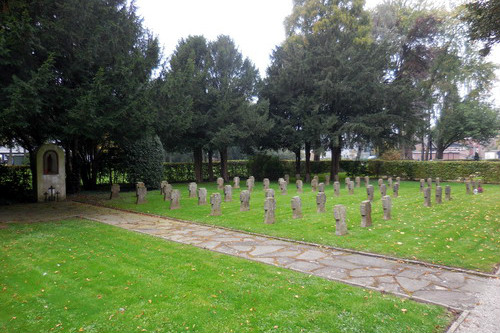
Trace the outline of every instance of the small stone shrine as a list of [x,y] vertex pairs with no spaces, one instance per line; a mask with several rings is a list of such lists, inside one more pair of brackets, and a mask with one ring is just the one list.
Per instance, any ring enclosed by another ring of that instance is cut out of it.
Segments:
[[63,149],[56,145],[52,144],[44,144],[37,150],[36,154],[37,202],[52,201],[62,201],[66,199],[66,185],[65,162],[65,155]]

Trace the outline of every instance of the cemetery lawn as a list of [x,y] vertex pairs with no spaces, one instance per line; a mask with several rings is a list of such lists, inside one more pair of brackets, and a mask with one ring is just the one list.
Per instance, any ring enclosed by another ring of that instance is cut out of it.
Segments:
[[171,242],[86,220],[75,219],[55,222],[28,224],[11,224],[5,229],[0,229],[0,332],[6,332],[206,332],[442,332],[453,319],[453,314],[441,307],[418,303],[278,268]]
[[[399,198],[393,198],[392,220],[386,221],[382,219],[383,213],[380,193],[376,181],[371,181],[375,189],[375,196],[372,206],[373,225],[369,228],[361,228],[360,203],[366,199],[366,189],[362,181],[361,188],[355,188],[355,194],[349,196],[342,181],[340,197],[334,197],[333,185],[327,186],[327,213],[316,213],[316,192],[312,192],[310,185],[304,185],[304,194],[298,194],[293,183],[288,186],[288,195],[281,195],[277,183],[272,181],[271,186],[275,191],[277,204],[275,225],[264,224],[264,194],[262,183],[257,183],[251,195],[250,211],[240,212],[239,189],[233,189],[233,202],[222,202],[222,216],[210,216],[210,205],[198,206],[197,199],[188,197],[187,184],[173,184],[174,189],[181,189],[181,210],[169,210],[169,202],[164,202],[160,191],[149,191],[147,197],[148,203],[139,205],[135,205],[135,192],[121,193],[119,199],[99,201],[104,205],[125,209],[161,215],[246,231],[333,246],[377,253],[486,272],[492,272],[500,261],[500,191],[499,185],[484,185],[484,193],[476,195],[467,195],[463,183],[441,183],[443,190],[443,202],[440,206],[434,203],[434,184],[432,192],[432,207],[423,207],[423,195],[419,190],[419,182],[401,182]],[[347,211],[348,236],[336,236],[332,207],[337,204],[346,205]],[[292,219],[291,198],[296,195],[300,195],[302,201],[303,219]],[[208,194],[219,192],[215,184],[204,183],[197,187],[207,187]],[[444,188],[448,184],[452,189],[452,201],[444,200]],[[392,190],[388,189],[387,194],[392,196]]]

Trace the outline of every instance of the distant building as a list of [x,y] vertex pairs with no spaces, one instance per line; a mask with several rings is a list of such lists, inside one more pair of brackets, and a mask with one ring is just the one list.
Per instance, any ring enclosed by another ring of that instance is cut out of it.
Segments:
[[[461,143],[454,143],[443,152],[443,160],[462,160],[473,159],[476,152],[479,154],[480,159],[485,159],[485,147],[474,141],[470,140]],[[422,144],[417,144],[413,153],[413,160],[422,160]],[[430,160],[435,160],[436,156],[437,150],[435,145],[433,145],[429,157]],[[423,159],[426,159],[427,153],[425,151]]]
[[23,165],[27,157],[27,152],[24,148],[17,146],[12,147],[12,148],[0,146],[0,164],[11,165]]

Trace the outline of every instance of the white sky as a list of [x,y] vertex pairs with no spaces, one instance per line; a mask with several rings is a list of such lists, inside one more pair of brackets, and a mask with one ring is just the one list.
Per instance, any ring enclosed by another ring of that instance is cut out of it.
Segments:
[[[192,35],[203,35],[209,40],[214,40],[217,36],[222,34],[231,36],[243,55],[251,60],[260,71],[261,76],[265,76],[265,72],[270,62],[271,51],[284,40],[285,36],[283,21],[292,11],[292,0],[136,0],[136,4],[140,16],[144,17],[144,25],[159,37],[165,57],[169,57],[172,53],[180,39]],[[500,46],[497,45],[489,59],[500,65]],[[497,84],[492,92],[495,97],[496,103],[500,107],[500,84],[497,79]],[[367,7],[373,7],[383,0],[366,0]],[[500,77],[500,70],[497,70],[497,78]]]

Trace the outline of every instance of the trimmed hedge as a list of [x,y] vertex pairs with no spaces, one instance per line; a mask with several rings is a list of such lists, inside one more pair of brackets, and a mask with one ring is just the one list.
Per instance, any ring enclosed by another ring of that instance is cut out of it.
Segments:
[[[194,163],[164,163],[164,179],[170,182],[170,183],[195,181],[194,170]],[[248,162],[246,161],[228,161],[228,175],[230,178],[238,176],[245,178],[249,177]],[[213,162],[213,174],[216,179],[220,173],[220,162]],[[203,163],[203,178],[206,182],[209,178],[209,172],[208,163]]]
[[411,161],[407,160],[397,161],[383,161],[373,160],[368,162],[367,167],[370,175],[377,175],[399,176],[411,180],[430,177],[435,178],[439,177],[443,180],[457,180],[471,176],[479,178],[488,183],[500,183],[500,161]]
[[4,204],[16,202],[32,201],[32,195],[31,172],[29,166],[12,166],[0,165],[0,204]]
[[[430,177],[434,178],[438,177],[444,180],[456,180],[472,176],[480,178],[485,182],[492,183],[500,183],[500,161],[413,161],[409,160],[391,161],[374,160],[364,161],[355,161],[345,160],[340,162],[340,167],[341,171],[346,172],[348,176],[399,176],[405,179],[411,180]],[[166,180],[170,182],[183,182],[194,181],[194,165],[191,163],[164,163],[165,170],[164,175]],[[228,168],[229,177],[239,176],[247,179],[250,175],[249,166],[247,161],[228,161]],[[322,174],[330,172],[330,160],[316,162],[311,160],[311,174]],[[288,174],[293,178],[295,175],[295,161],[285,160],[281,162],[283,169],[283,174]],[[204,180],[208,180],[208,164],[203,164],[203,176]],[[216,178],[220,173],[220,163],[214,163],[214,174]],[[305,163],[301,162],[301,175],[305,176]]]

